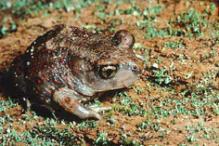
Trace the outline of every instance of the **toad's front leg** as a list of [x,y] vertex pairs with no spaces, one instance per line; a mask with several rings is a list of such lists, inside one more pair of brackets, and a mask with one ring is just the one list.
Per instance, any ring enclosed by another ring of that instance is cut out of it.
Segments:
[[59,90],[55,91],[53,96],[53,100],[57,103],[68,112],[69,112],[77,116],[82,119],[92,118],[101,119],[101,116],[95,111],[91,109],[89,109],[80,104],[78,95],[77,94],[75,91],[68,88],[60,88]]

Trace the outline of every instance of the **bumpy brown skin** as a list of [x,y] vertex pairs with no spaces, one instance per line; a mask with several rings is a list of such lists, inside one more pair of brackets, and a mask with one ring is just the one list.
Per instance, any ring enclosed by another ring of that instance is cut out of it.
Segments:
[[[10,71],[12,74],[12,80],[17,89],[26,95],[31,101],[48,106],[50,108],[56,108],[57,104],[56,103],[67,111],[76,115],[82,118],[90,118],[88,117],[100,118],[100,116],[95,112],[89,109],[83,107],[80,103],[83,100],[88,100],[97,93],[116,89],[123,88],[129,85],[135,80],[138,73],[138,69],[135,63],[137,60],[130,48],[133,46],[134,41],[134,37],[123,30],[113,37],[89,32],[83,29],[71,26],[58,25],[45,34],[39,37],[30,45],[25,53],[15,59],[11,67]],[[98,67],[102,65],[110,65],[108,64],[124,67],[120,75],[126,70],[130,72],[126,77],[130,79],[127,83],[123,79],[121,84],[119,80],[119,75],[113,79],[103,80],[98,74]],[[123,37],[127,33],[129,37]]]

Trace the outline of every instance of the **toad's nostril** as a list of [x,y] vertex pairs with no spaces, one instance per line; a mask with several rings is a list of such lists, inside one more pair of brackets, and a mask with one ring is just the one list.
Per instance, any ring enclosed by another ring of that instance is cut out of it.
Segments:
[[137,65],[133,65],[135,66],[132,66],[132,71],[138,73],[140,72],[139,67],[138,69]]
[[140,73],[140,69],[139,68],[135,63],[131,62],[130,64],[129,62],[129,66],[132,71],[136,73]]
[[137,66],[133,66],[133,70],[138,70],[138,67]]

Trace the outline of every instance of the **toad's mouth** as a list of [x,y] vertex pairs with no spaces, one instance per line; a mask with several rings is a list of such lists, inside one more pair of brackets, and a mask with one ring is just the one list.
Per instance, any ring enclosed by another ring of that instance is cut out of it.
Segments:
[[78,79],[74,79],[74,91],[75,89],[78,93],[79,94],[84,97],[91,97],[95,96],[99,93],[101,93],[119,89],[127,88],[131,85],[137,80],[138,80],[140,73],[140,71],[135,63],[131,62],[128,62],[130,63],[120,65],[120,66],[114,77],[106,79],[92,73],[88,75],[87,75],[86,79],[82,80]]
[[99,80],[95,82],[90,83],[83,83],[79,81],[76,82],[74,89],[79,95],[80,96],[89,99],[93,97],[93,96],[97,96],[106,92],[120,89],[127,88],[135,82],[138,78],[138,74],[134,73],[135,72],[124,70],[122,70],[117,73],[117,74],[113,79],[107,80]]
[[100,81],[96,82],[93,82],[91,85],[91,86],[96,92],[96,93],[100,92],[104,92],[118,89],[126,88],[128,87],[135,82],[138,78],[138,74],[137,74],[134,72],[127,70],[120,70],[113,79]]

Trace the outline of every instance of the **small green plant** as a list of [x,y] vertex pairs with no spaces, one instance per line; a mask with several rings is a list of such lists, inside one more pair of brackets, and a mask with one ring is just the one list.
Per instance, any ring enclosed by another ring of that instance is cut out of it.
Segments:
[[212,2],[213,3],[209,3],[211,4],[206,8],[208,9],[205,9],[205,13],[208,15],[212,15],[216,10],[217,8],[216,4]]
[[95,141],[94,140],[94,145],[102,146],[106,146],[110,145],[110,143],[107,138],[107,133],[103,132],[100,132],[97,137]]
[[121,92],[123,93],[119,93],[119,95],[121,99],[120,100],[120,104],[122,105],[118,105],[114,107],[114,109],[130,116],[138,115],[143,116],[147,115],[147,112],[142,108],[144,107],[139,106],[137,103],[133,102],[131,98],[126,92]]
[[155,20],[157,16],[158,15],[160,14],[163,8],[161,5],[158,5],[150,7],[144,9],[142,13],[141,12],[141,17],[142,15],[143,19],[137,21],[137,23],[136,23],[138,27],[139,28],[141,29],[146,28],[146,30],[153,27],[153,23]]
[[155,118],[159,119],[158,118],[164,117],[168,117],[170,115],[170,111],[167,109],[165,109],[159,106],[155,106],[152,108],[152,112],[155,117]]
[[91,24],[85,24],[87,25],[82,25],[82,27],[86,29],[95,33],[100,32],[103,30],[101,28],[96,26],[97,25]]
[[84,121],[78,124],[77,127],[80,129],[92,128],[96,128],[97,126],[97,125],[96,121],[92,120],[86,120],[88,121]]
[[141,14],[141,13],[140,9],[136,6],[133,6],[127,9],[122,10],[120,9],[116,10],[112,13],[115,13],[112,15],[129,15],[140,16]]
[[16,106],[17,106],[17,105],[13,99],[11,98],[6,99],[8,100],[0,100],[0,112],[5,111],[7,109],[12,108]]
[[136,140],[135,140],[128,138],[128,137],[124,132],[121,137],[121,144],[125,146],[143,146],[141,143]]
[[16,31],[17,27],[17,25],[11,17],[4,16],[6,17],[3,17],[2,21],[0,23],[0,37],[2,37],[11,32],[12,32]]
[[108,14],[105,13],[105,8],[106,10],[105,6],[101,5],[97,5],[99,6],[96,6],[96,11],[95,15],[100,19],[104,21],[105,21],[106,18]]
[[159,38],[163,38],[169,36],[169,34],[168,29],[164,28],[166,29],[159,29],[151,25],[152,26],[147,26],[145,35],[144,36],[145,39],[149,39],[159,37]]
[[213,103],[213,110],[214,114],[218,116],[219,114],[219,104],[215,103]]
[[73,145],[79,142],[80,144],[80,140],[75,136],[73,132],[71,132],[67,129],[66,128],[64,129],[59,129],[54,126],[46,125],[42,126],[40,126],[36,127],[30,132],[33,137],[37,136],[42,139],[49,140],[53,140],[54,143],[57,143],[63,145],[68,145],[72,144]]
[[0,9],[3,10],[10,8],[12,4],[10,0],[1,0],[0,3]]
[[156,83],[160,85],[164,85],[166,86],[171,84],[173,80],[172,78],[168,73],[167,69],[164,67],[156,69],[154,69],[152,70],[153,74],[152,80]]
[[156,17],[158,15],[162,12],[163,8],[164,7],[160,5],[156,5],[156,6],[149,7],[144,9],[142,14],[144,18],[144,19],[149,20],[154,20]]
[[156,131],[156,132],[160,130],[160,124],[156,122],[152,122],[149,120],[147,120],[137,125],[137,128],[141,131],[145,129],[150,130]]
[[195,136],[191,134],[192,135],[188,135],[187,137],[187,141],[191,143],[196,142],[194,141],[198,141],[197,140]]
[[142,87],[135,86],[137,87],[134,87],[134,91],[138,94],[140,95],[141,94],[145,91],[144,90]]
[[188,134],[186,138],[186,139],[189,143],[193,143],[197,141],[198,141],[199,137],[201,139],[203,138],[207,140],[210,140],[215,137],[215,130],[207,127],[206,123],[203,121],[200,122],[194,125],[190,125],[185,127],[187,132],[188,132]]
[[204,30],[207,26],[207,21],[203,15],[202,15],[194,9],[191,9],[189,10],[188,11],[181,14],[177,17],[175,21],[173,21],[174,24],[182,29],[183,29],[186,33],[187,31],[186,36],[193,37],[193,36],[196,37],[200,36]]
[[164,43],[164,47],[166,48],[177,49],[179,48],[180,49],[184,48],[185,46],[182,40],[178,40],[180,41],[169,41]]

